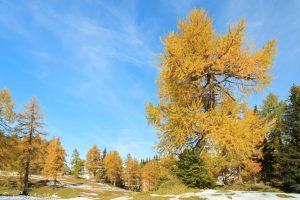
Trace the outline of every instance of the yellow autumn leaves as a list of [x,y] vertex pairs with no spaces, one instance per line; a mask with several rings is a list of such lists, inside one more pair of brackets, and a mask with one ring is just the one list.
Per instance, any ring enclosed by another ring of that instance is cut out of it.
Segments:
[[118,152],[116,151],[112,151],[107,154],[103,161],[105,171],[105,175],[109,181],[110,182],[114,185],[119,185],[121,184],[122,170],[122,160]]
[[[263,48],[259,49],[245,43],[246,37],[245,33],[246,23],[244,18],[234,26],[229,26],[227,33],[223,35],[216,32],[208,15],[204,10],[194,9],[185,20],[179,21],[177,32],[172,32],[166,36],[163,42],[165,47],[164,52],[159,55],[161,72],[157,81],[159,88],[159,101],[157,105],[147,104],[147,119],[158,131],[159,142],[158,149],[163,152],[170,153],[180,152],[186,148],[193,148],[205,158],[215,174],[219,173],[224,167],[236,167],[242,165],[249,159],[258,159],[261,155],[262,142],[271,127],[259,118],[254,111],[247,106],[244,97],[263,88],[270,83],[271,76],[268,72],[272,66],[274,57],[276,53],[276,40],[268,41]],[[222,161],[219,166],[214,167],[212,159]]]
[[66,152],[60,142],[60,138],[58,137],[54,137],[51,141],[47,148],[47,153],[44,166],[43,173],[45,178],[52,178],[50,179],[54,180],[54,185],[56,185],[58,175],[62,173],[64,168],[65,168],[65,164],[66,160],[65,161],[66,153]]

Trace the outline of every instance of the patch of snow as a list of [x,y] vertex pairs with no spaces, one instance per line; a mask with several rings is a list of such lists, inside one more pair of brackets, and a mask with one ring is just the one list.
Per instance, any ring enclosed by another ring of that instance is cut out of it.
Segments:
[[150,194],[150,196],[155,197],[174,197],[177,195],[168,194],[164,195],[156,194]]
[[48,200],[51,198],[43,198],[35,197],[25,196],[19,195],[21,196],[0,196],[0,200]]
[[198,197],[205,198],[209,200],[222,200],[226,199],[239,200],[251,200],[255,199],[260,200],[283,200],[284,197],[280,197],[276,195],[287,195],[291,197],[296,200],[296,199],[300,199],[300,194],[292,193],[282,193],[270,192],[250,191],[235,191],[229,190],[225,191],[211,190],[203,190],[205,191],[194,193],[186,193],[178,195],[174,195],[170,194],[164,195],[150,194],[150,196],[157,197],[172,197],[168,199],[171,200],[177,200],[186,198],[191,197]]
[[94,193],[82,192],[82,194],[87,195],[94,196],[98,196],[98,194],[96,193]]
[[120,188],[111,186],[106,184],[100,183],[95,183],[95,185],[80,184],[76,184],[67,182],[63,182],[65,183],[61,185],[64,187],[71,188],[78,188],[87,190],[96,191],[111,191],[122,192],[126,192],[130,193],[130,191]]
[[131,197],[126,196],[124,197],[120,197],[112,199],[113,200],[131,200],[133,198]]
[[19,173],[18,172],[14,172],[4,171],[0,170],[0,175],[3,176],[19,176]]

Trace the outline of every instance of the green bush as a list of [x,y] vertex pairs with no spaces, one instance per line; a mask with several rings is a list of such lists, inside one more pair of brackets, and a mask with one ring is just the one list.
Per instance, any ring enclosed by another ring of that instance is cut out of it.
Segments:
[[176,163],[175,168],[174,166],[173,171],[178,178],[186,185],[190,187],[205,188],[210,188],[214,187],[215,183],[215,180],[213,176],[209,174],[205,167],[203,159],[202,159],[198,156],[191,150],[185,150],[181,155],[180,153],[179,159]]

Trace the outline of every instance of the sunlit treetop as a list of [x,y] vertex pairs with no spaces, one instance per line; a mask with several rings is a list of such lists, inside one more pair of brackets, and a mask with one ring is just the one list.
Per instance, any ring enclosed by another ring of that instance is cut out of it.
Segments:
[[203,9],[200,10],[194,9],[186,19],[178,22],[178,31],[168,34],[164,41],[165,48],[164,53],[160,54],[160,61],[161,73],[158,81],[160,92],[161,104],[170,102],[182,104],[190,103],[197,98],[201,100],[206,110],[212,107],[221,99],[224,94],[234,98],[235,92],[239,89],[243,92],[249,93],[253,91],[261,90],[264,86],[269,84],[271,77],[268,71],[271,69],[276,51],[275,47],[276,41],[274,40],[267,42],[263,48],[254,50],[251,46],[245,43],[245,33],[246,23],[245,19],[240,20],[235,26],[229,26],[228,32],[224,35],[216,33],[212,25],[212,21]]
[[13,110],[14,104],[15,104],[12,100],[11,95],[8,89],[4,88],[4,89],[0,91],[0,131],[4,132],[9,129],[8,123],[13,122],[13,120],[15,117],[15,113]]

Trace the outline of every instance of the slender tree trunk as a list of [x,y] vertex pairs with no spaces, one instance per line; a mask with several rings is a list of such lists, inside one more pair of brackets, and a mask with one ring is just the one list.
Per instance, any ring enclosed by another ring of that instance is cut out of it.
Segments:
[[29,173],[30,159],[27,159],[25,168],[25,172],[23,180],[23,186],[22,195],[28,195],[28,185]]
[[238,166],[238,171],[239,183],[242,184],[243,184],[243,179],[241,173],[241,166]]
[[29,174],[30,162],[30,158],[32,142],[33,128],[31,127],[30,131],[29,142],[28,142],[29,144],[26,161],[25,172],[23,181],[23,186],[22,195],[28,195],[28,190]]

